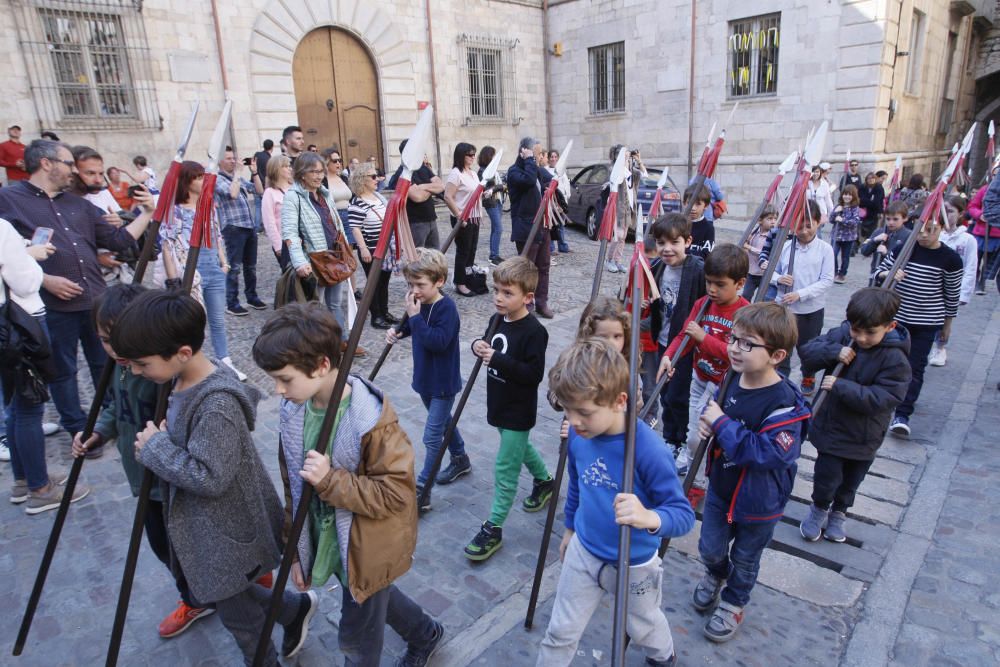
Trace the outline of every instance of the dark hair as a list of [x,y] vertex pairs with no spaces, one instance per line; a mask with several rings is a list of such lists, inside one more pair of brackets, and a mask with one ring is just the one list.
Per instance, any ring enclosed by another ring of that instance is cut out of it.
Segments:
[[59,136],[55,133],[51,131],[43,131],[40,135],[41,138],[53,141],[60,141]]
[[146,157],[142,155],[138,155],[133,158],[133,163],[136,167],[144,168],[148,165]]
[[778,217],[779,213],[778,209],[774,206],[770,204],[764,206],[762,210],[759,219],[761,220],[770,217]]
[[262,328],[252,348],[252,352],[255,363],[266,372],[275,372],[289,365],[308,375],[316,371],[324,358],[328,358],[332,367],[337,368],[340,364],[342,331],[337,321],[327,307],[316,301],[303,304],[293,303],[279,308]]
[[195,353],[200,350],[204,341],[206,321],[205,309],[194,298],[180,292],[161,290],[149,290],[136,297],[120,314],[111,333],[111,347],[123,358],[132,360],[156,355],[169,360],[183,346],[189,346]]
[[859,205],[860,200],[858,190],[856,186],[852,184],[848,184],[842,190],[839,198],[839,202],[842,206],[843,200],[845,195],[851,195],[854,205]]
[[72,148],[71,151],[74,161],[78,163],[86,160],[93,159],[101,160],[103,163],[103,157],[94,149],[88,146],[82,145],[77,145]]
[[651,234],[646,234],[643,239],[643,247],[645,252],[651,252],[656,250],[656,238]]
[[822,214],[818,202],[812,199],[808,199],[806,202],[807,209],[805,217],[809,220],[816,221],[817,223],[821,220]]
[[735,282],[745,279],[749,270],[749,260],[746,251],[734,244],[726,243],[716,244],[712,252],[704,259],[704,276],[709,277],[729,277]]
[[191,184],[201,176],[205,175],[205,168],[200,162],[186,160],[182,162],[178,177],[175,199],[175,204],[182,204],[187,201],[190,194]]
[[265,151],[269,151],[273,148],[274,144],[273,140],[269,139],[265,139],[262,144],[263,148]]
[[896,200],[889,204],[885,211],[885,216],[894,215],[902,216],[905,220],[909,215],[909,209],[906,203],[901,200]]
[[95,299],[92,311],[92,320],[96,329],[102,329],[110,334],[115,323],[121,314],[132,301],[141,294],[148,290],[141,285],[117,283],[108,287],[104,292]]
[[675,240],[679,238],[687,239],[691,239],[691,223],[686,216],[680,213],[668,213],[659,217],[653,224],[650,229],[649,233],[653,238],[658,239]]
[[618,153],[625,147],[621,144],[614,144],[609,150],[609,159],[612,163],[616,161]]
[[64,148],[71,151],[71,148],[65,143],[40,139],[34,140],[26,147],[24,157],[25,169],[29,174],[33,174],[41,169],[41,160],[46,159],[53,161],[58,160],[59,148]]
[[488,166],[495,156],[496,150],[494,147],[487,145],[480,150],[478,157],[478,166],[484,169]]
[[884,170],[879,170],[875,172],[875,176],[880,178],[889,175],[887,174],[889,173]]
[[683,196],[683,203],[686,205],[689,199],[693,196],[696,198],[696,201],[706,204],[710,204],[712,195],[709,189],[703,185],[696,192],[694,184],[685,189]]
[[461,171],[464,170],[464,159],[467,154],[476,152],[476,147],[469,143],[463,142],[459,142],[455,148],[453,156],[453,168],[457,168]]
[[967,201],[964,197],[956,195],[947,198],[946,203],[950,205],[954,208],[961,214],[965,212],[967,207]]
[[284,128],[282,132],[282,142],[287,142],[288,137],[292,134],[296,132],[302,132],[301,127],[296,125],[291,125]]
[[798,339],[798,332],[796,316],[787,308],[775,302],[759,302],[745,306],[737,311],[734,318],[733,327],[734,331],[738,327],[744,332],[760,338],[769,351],[784,350],[790,354]]
[[920,189],[924,187],[924,179],[923,175],[919,173],[915,173],[910,177],[908,181],[907,188],[914,190]]
[[224,151],[225,152],[231,152],[235,154],[235,152],[232,146],[230,145],[226,145]]
[[846,311],[846,317],[851,325],[860,328],[869,328],[886,325],[894,320],[900,305],[900,297],[896,292],[882,287],[866,287],[857,291],[851,296]]

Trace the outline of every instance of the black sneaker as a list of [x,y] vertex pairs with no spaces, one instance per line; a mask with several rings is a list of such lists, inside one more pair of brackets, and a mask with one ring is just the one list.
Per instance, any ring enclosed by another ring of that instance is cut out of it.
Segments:
[[427,645],[417,648],[415,648],[412,644],[408,644],[406,654],[399,660],[395,663],[396,667],[424,667],[428,661],[441,645],[444,637],[444,627],[439,623],[433,620],[434,628],[434,632],[432,638]]
[[474,561],[484,561],[494,554],[502,545],[502,528],[491,523],[489,520],[483,523],[479,532],[465,548],[464,553],[467,558]]
[[552,496],[553,486],[553,480],[550,476],[547,480],[533,480],[533,484],[532,491],[529,497],[525,498],[522,504],[524,511],[529,512],[537,512],[544,508]]
[[458,478],[471,472],[471,464],[468,455],[463,454],[458,456],[451,457],[450,463],[445,469],[440,472],[436,478],[436,484],[443,485],[449,484],[457,480]]
[[282,657],[289,658],[297,654],[301,649],[307,637],[309,622],[318,609],[318,596],[315,591],[310,590],[301,596],[300,609],[293,622],[284,627],[284,637],[282,643]]
[[249,311],[244,308],[241,304],[237,303],[237,304],[231,306],[227,306],[226,312],[232,315],[239,316],[245,316],[249,315]]
[[256,299],[252,300],[247,300],[247,305],[252,308],[256,310],[266,310],[269,306],[257,297]]
[[423,494],[423,485],[417,483],[416,488],[416,492],[418,511],[421,513],[431,510],[431,494],[429,491],[425,502],[421,503],[421,498]]
[[498,265],[504,261],[502,257],[498,255],[494,255],[489,258],[490,263],[494,265]]

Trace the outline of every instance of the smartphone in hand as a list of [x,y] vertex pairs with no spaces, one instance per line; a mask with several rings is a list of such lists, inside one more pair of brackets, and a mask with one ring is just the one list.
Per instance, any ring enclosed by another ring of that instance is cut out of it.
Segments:
[[54,232],[52,228],[42,227],[37,227],[31,241],[31,245],[47,245],[51,240]]

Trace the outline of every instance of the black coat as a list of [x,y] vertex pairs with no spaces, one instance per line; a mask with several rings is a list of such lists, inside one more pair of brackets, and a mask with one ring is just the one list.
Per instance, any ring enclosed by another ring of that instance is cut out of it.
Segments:
[[534,158],[523,158],[519,156],[515,162],[509,169],[506,175],[511,205],[512,234],[510,239],[515,242],[526,242],[535,215],[541,203],[542,192],[547,188],[552,177],[547,170],[539,168]]
[[[887,333],[881,343],[867,350],[856,347],[856,357],[835,383],[819,413],[813,416],[809,439],[820,452],[858,461],[872,461],[886,434],[893,411],[904,399],[911,380],[911,371],[909,362],[910,336],[904,327],[899,326]],[[851,343],[849,323],[845,321],[839,326],[805,344],[799,350],[803,372],[814,373],[821,370],[830,371],[836,366],[841,349]]]
[[[699,257],[688,254],[682,266],[682,272],[679,290],[670,322],[669,336],[672,340],[681,330],[696,301],[706,294],[706,289],[704,275],[704,261]],[[661,299],[657,299],[650,304],[650,314],[649,329],[653,342],[657,341],[662,328],[663,306]],[[653,268],[653,275],[658,288],[666,264],[661,262]]]

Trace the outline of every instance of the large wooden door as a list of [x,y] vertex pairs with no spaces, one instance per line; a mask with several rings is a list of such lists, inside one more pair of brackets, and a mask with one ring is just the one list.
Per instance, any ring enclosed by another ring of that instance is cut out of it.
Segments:
[[371,58],[361,43],[349,33],[333,28],[318,28],[306,35],[297,47],[293,61],[293,76],[299,124],[303,129],[307,144],[314,143],[321,149],[337,145],[346,162],[355,157],[363,161],[373,154],[382,162],[383,154],[377,79],[377,72]]

